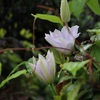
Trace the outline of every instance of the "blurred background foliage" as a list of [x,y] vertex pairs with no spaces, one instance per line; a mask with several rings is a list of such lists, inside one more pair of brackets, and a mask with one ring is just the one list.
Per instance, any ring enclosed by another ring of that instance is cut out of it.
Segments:
[[[59,24],[55,24],[50,22],[38,19],[36,21],[34,29],[35,29],[35,32],[33,32],[33,22],[34,18],[31,15],[31,13],[36,14],[36,13],[49,14],[55,15],[59,16],[60,0],[0,0],[0,49],[13,48],[20,48],[35,47],[39,47],[49,45],[44,39],[44,33],[48,33],[50,29],[52,32],[55,28],[59,28],[60,30],[61,26]],[[23,75],[9,82],[4,86],[0,89],[0,100],[52,100],[52,97],[51,90],[49,90],[49,87],[47,87],[39,82],[37,78],[32,76],[25,76]],[[33,56],[33,55],[38,56],[31,51],[18,51],[8,50],[10,51],[0,52],[0,69],[3,69],[1,70],[0,71],[0,82],[5,79],[15,66],[23,61],[27,60]],[[71,21],[69,22],[69,26],[75,25],[76,24],[80,26],[79,31],[81,34],[79,38],[77,39],[81,42],[87,40],[89,40],[89,36],[87,32],[85,31],[88,29],[96,28],[100,27],[100,17],[92,12],[89,7],[85,6],[83,10],[82,8],[82,12],[79,17],[80,18],[76,18],[73,14],[71,17]],[[25,67],[25,66],[21,66],[18,70],[26,68]],[[43,51],[40,52],[44,53]],[[2,63],[2,68],[1,66]]]

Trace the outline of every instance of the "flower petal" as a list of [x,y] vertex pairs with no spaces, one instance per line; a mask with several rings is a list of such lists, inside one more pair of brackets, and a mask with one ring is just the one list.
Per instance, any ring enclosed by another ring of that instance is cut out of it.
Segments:
[[76,38],[79,36],[78,31],[79,26],[77,25],[74,26],[70,28],[69,28],[71,32],[75,39]]
[[37,62],[37,64],[35,72],[36,76],[40,79],[45,83],[49,82],[48,81],[45,74],[42,63],[41,59],[40,58]]
[[[48,83],[50,83],[52,78],[51,79],[51,74],[49,74],[49,72],[48,67],[49,67],[47,62],[45,58],[41,55],[39,55],[39,59],[41,66],[40,70],[41,68],[41,73],[42,71],[44,75],[43,75],[45,79]],[[51,66],[50,65],[50,67],[51,67]]]
[[59,47],[60,45],[58,42],[57,43],[55,39],[57,38],[54,38],[47,34],[45,34],[45,38],[47,42],[51,44],[52,46]]
[[62,35],[64,39],[69,40],[69,35],[70,35],[66,26],[64,26],[61,30]]
[[53,53],[48,50],[46,58],[46,60],[48,64],[48,72],[51,77],[52,82],[53,81],[55,77],[55,72],[56,70],[55,65],[55,61]]

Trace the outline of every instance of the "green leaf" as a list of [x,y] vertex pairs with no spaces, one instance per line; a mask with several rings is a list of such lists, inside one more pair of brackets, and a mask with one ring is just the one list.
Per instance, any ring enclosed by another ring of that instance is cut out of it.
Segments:
[[96,45],[100,46],[100,34],[96,34],[98,35],[94,35],[89,39],[94,42],[95,42]]
[[[94,45],[91,47],[91,51],[90,54],[93,58],[95,61],[94,60],[94,65],[98,68],[100,68],[100,46],[96,45]],[[100,44],[99,43],[99,45],[100,45]]]
[[26,69],[27,67],[27,72],[30,74],[32,74],[33,71],[30,67],[29,63],[34,63],[33,60],[33,58],[31,58],[25,63]]
[[54,15],[41,14],[35,14],[37,15],[31,14],[34,18],[35,16],[35,19],[39,18],[40,19],[49,21],[54,23],[58,23],[62,25],[63,27],[63,24],[60,18]]
[[67,99],[68,87],[70,87],[72,84],[72,82],[67,83],[61,90],[60,93],[61,97],[62,95],[62,100],[66,100]]
[[7,33],[5,29],[1,28],[0,29],[0,38],[4,38],[5,34]]
[[88,5],[90,8],[95,14],[100,15],[100,5],[98,1],[99,0],[86,0]]
[[61,96],[60,95],[56,95],[55,97],[54,95],[54,100],[61,100]]
[[90,29],[86,31],[92,33],[100,34],[100,29],[94,29],[90,30]]
[[13,74],[18,68],[19,67],[22,65],[26,64],[26,61],[24,61],[22,62],[15,67],[10,73],[8,76],[8,77],[12,75],[10,74]]
[[2,68],[2,63],[0,61],[0,74],[1,76]]
[[71,72],[74,77],[76,76],[77,71],[83,67],[85,67],[83,66],[89,62],[89,60],[85,60],[87,61],[77,62],[73,62],[65,63],[63,64],[63,68],[61,69],[66,70],[70,72]]
[[100,69],[96,70],[95,70],[92,75],[93,80],[96,84],[100,84]]
[[22,74],[26,74],[27,71],[26,70],[22,70],[20,71],[19,71],[15,73],[8,77],[0,83],[0,88],[3,86],[9,81],[22,75]]
[[78,97],[78,93],[81,87],[82,83],[81,82],[77,82],[72,85],[68,87],[69,91],[67,96],[67,100],[78,100],[76,98]]
[[69,2],[69,5],[71,13],[74,14],[78,19],[80,15],[83,10],[84,6],[85,6],[85,2],[87,1],[84,0],[73,0]]
[[30,30],[27,30],[24,28],[20,30],[20,35],[28,39],[32,37],[32,32],[31,34]]

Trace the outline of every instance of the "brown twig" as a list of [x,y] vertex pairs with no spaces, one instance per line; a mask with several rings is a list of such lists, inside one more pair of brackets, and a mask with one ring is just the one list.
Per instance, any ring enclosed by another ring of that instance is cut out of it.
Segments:
[[55,15],[60,16],[57,11],[53,8],[47,6],[41,5],[37,5],[37,7],[47,10],[52,11]]
[[16,51],[20,50],[21,51],[31,51],[44,49],[53,48],[61,49],[68,50],[72,52],[73,52],[75,51],[65,48],[58,47],[46,46],[47,47],[34,48],[8,48],[0,50],[0,53],[4,53],[3,52],[11,50]]

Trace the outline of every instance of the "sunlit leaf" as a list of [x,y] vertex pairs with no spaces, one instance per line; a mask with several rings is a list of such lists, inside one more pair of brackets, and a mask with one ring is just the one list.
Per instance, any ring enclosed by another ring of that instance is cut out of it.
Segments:
[[7,82],[20,76],[23,74],[26,74],[27,71],[26,70],[22,70],[20,71],[19,71],[15,73],[8,77],[0,83],[0,88],[6,84]]
[[100,5],[98,1],[99,0],[86,0],[87,3],[90,8],[95,14],[100,15]]
[[54,15],[42,14],[35,14],[37,15],[31,14],[33,17],[38,18],[40,19],[49,21],[54,23],[58,23],[62,25],[63,25],[63,24],[60,18]]
[[89,60],[85,60],[87,61],[77,62],[73,62],[65,63],[63,64],[63,68],[61,69],[66,70],[72,73],[73,76],[76,76],[77,71],[83,67],[85,67],[83,66],[89,62]]

